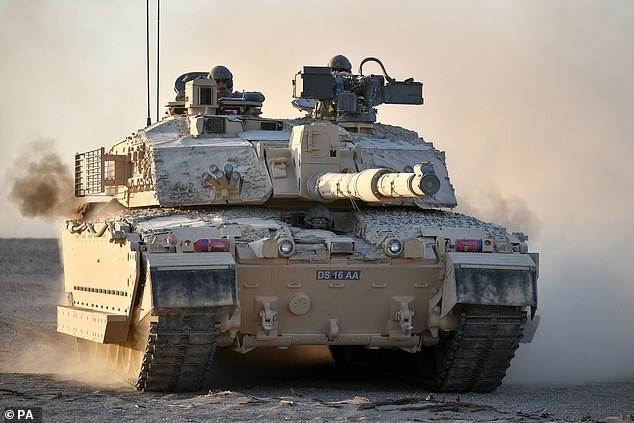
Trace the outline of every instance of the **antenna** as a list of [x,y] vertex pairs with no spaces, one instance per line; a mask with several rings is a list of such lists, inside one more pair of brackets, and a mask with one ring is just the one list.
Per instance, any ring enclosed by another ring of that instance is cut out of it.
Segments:
[[[147,126],[151,125],[151,117],[150,80],[150,27],[149,29],[150,21],[150,17],[149,4],[150,0],[146,0],[146,51],[147,95],[147,119],[146,124]],[[156,42],[157,46],[156,55],[156,60],[157,64],[156,71],[156,121],[159,122],[159,52],[160,10],[160,0],[157,0],[157,37]]]
[[147,79],[147,123],[146,121],[147,126],[151,125],[150,106],[150,45],[149,22],[149,0],[146,0],[146,63],[147,73],[146,71]]
[[159,69],[160,65],[159,56],[159,50],[160,45],[159,41],[160,19],[160,0],[157,0],[157,37],[156,41],[157,45],[156,58],[157,63],[156,64],[156,119],[157,123],[160,119],[159,118]]

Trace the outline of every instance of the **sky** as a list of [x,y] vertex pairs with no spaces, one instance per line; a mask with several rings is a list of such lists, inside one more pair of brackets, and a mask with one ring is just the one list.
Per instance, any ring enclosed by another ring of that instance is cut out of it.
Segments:
[[[301,114],[290,106],[292,76],[305,65],[325,65],[334,54],[346,54],[356,70],[363,57],[378,56],[395,79],[413,78],[424,83],[424,106],[380,105],[378,121],[411,128],[447,154],[447,165],[460,204],[459,210],[528,234],[531,250],[540,252],[539,309],[542,320],[534,342],[520,348],[507,377],[508,382],[580,382],[634,378],[634,179],[631,168],[634,150],[634,2],[627,0],[350,1],[307,1],[277,0],[244,2],[180,0],[161,1],[159,104],[174,99],[173,80],[186,71],[207,71],[219,63],[233,71],[235,90],[260,91],[265,95],[264,116],[297,118]],[[33,174],[53,185],[71,183],[74,153],[111,145],[145,125],[147,109],[146,74],[145,1],[0,0],[0,80],[4,81],[0,107],[0,200],[3,204],[0,237],[58,237],[62,217],[23,217],[14,194],[30,188],[16,183]],[[156,57],[154,35],[152,39],[152,121],[156,120]],[[364,73],[379,72],[371,63],[364,66]],[[36,190],[34,198],[47,198]],[[153,11],[152,35],[156,31]]]

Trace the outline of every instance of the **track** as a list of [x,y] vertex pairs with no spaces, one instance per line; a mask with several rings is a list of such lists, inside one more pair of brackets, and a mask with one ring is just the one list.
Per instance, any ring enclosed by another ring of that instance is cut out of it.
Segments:
[[470,306],[463,311],[459,318],[460,327],[454,334],[448,346],[444,361],[441,365],[440,373],[435,383],[435,390],[445,392],[490,392],[496,389],[501,383],[518,347],[527,318],[525,312],[515,307],[504,307]]
[[519,307],[467,306],[459,315],[459,327],[442,339],[438,345],[431,347],[424,347],[422,351],[412,355],[401,351],[387,349],[369,350],[361,346],[341,347],[331,347],[331,355],[341,370],[356,372],[361,375],[373,372],[386,376],[394,375],[416,386],[420,386],[435,392],[490,392],[495,390],[501,383],[518,347],[526,321],[526,312]]
[[219,334],[219,324],[215,324],[215,314],[169,314],[159,315],[158,322],[151,322],[147,343],[138,375],[138,380],[130,380],[137,389],[147,391],[189,391],[198,390],[206,386],[209,380],[211,367],[216,346],[216,341]]

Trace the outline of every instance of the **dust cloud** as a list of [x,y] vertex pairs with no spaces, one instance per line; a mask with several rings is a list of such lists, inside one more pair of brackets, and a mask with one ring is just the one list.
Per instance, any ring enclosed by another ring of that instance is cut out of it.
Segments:
[[503,226],[510,232],[521,232],[537,237],[541,230],[541,222],[534,212],[530,210],[525,200],[516,196],[503,196],[501,192],[493,188],[487,188],[481,190],[476,202],[468,196],[459,196],[456,211],[479,218],[481,220],[498,224]]
[[10,188],[8,199],[19,207],[20,212],[24,217],[33,218],[53,219],[57,217],[71,215],[75,207],[74,186],[71,170],[65,165],[60,156],[54,149],[55,142],[50,140],[42,139],[30,143],[26,145],[20,156],[13,162],[7,174],[7,178]]
[[105,388],[122,388],[130,386],[123,380],[113,374],[111,370],[105,369],[103,363],[94,360],[80,359],[77,349],[75,338],[68,336],[47,332],[40,330],[37,336],[32,336],[32,341],[11,345],[9,352],[14,358],[13,362],[4,363],[2,372],[52,374],[62,379],[75,381],[83,384]]
[[426,71],[425,128],[420,133],[433,140],[436,146],[447,151],[449,171],[459,199],[459,211],[506,226],[508,230],[528,233],[530,250],[540,254],[540,274],[538,285],[540,325],[531,344],[521,344],[504,383],[573,383],[619,381],[634,378],[634,309],[631,305],[634,300],[634,248],[634,197],[630,163],[634,153],[634,121],[630,116],[634,107],[634,63],[630,48],[634,39],[634,3],[582,1],[574,8],[555,2],[533,2],[497,10],[498,16],[474,9],[471,22],[478,28],[467,26],[452,34],[452,39],[423,48],[439,64]]

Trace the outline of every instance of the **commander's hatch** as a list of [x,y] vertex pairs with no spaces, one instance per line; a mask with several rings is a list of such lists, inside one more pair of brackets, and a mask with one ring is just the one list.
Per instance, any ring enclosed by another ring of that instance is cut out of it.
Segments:
[[171,101],[166,104],[168,116],[179,115],[186,115],[193,116],[199,114],[208,115],[260,116],[262,112],[261,108],[266,96],[259,92],[249,92],[235,93],[229,96],[217,98],[217,90],[215,81],[208,78],[208,72],[188,72],[176,78],[174,89],[177,94],[175,101]]
[[166,104],[166,109],[169,116],[186,114],[186,108],[185,104],[186,94],[186,84],[191,81],[201,79],[206,80],[209,72],[195,71],[197,72],[190,72],[180,75],[175,81],[174,86],[174,90],[176,93],[175,101],[171,101]]

